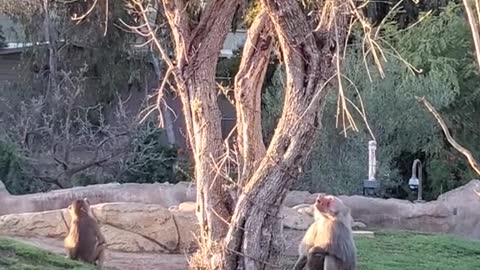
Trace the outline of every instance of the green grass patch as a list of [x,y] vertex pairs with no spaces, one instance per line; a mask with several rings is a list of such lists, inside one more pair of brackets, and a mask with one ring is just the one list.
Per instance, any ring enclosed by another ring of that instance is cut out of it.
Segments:
[[93,270],[95,268],[67,259],[63,256],[56,255],[39,249],[32,246],[7,239],[0,238],[0,270],[59,270],[63,269],[82,270]]
[[[480,269],[480,241],[470,241],[451,236],[421,234],[405,232],[387,232],[375,232],[375,238],[355,237],[358,250],[359,270],[453,270],[471,270]],[[59,270],[63,269],[82,270],[93,270],[94,268],[39,249],[29,245],[6,239],[0,238],[0,270]],[[297,257],[287,257],[285,263],[285,269],[290,269]]]
[[415,270],[419,269],[438,270],[469,270],[480,269],[480,241],[470,241],[451,236],[441,235],[432,235],[403,232],[377,232],[374,239],[362,238],[357,238],[356,243],[358,251],[360,269],[365,270]]
[[[452,236],[440,235],[423,234],[407,232],[398,232],[383,231],[375,233],[375,238],[360,237],[355,237],[358,254],[359,270],[468,270],[473,270],[480,269],[480,241],[471,241]],[[291,257],[285,262],[286,269],[291,269],[297,257]]]

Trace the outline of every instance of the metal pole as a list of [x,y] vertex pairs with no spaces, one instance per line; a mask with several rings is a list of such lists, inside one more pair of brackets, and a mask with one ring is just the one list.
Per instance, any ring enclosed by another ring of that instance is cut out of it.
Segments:
[[370,141],[369,141],[368,145],[369,159],[368,181],[375,181],[376,167],[376,141],[372,141],[374,140]]
[[363,181],[363,195],[374,196],[376,196],[376,190],[378,187],[378,182],[375,178],[376,170],[377,163],[376,165],[376,141],[371,140],[373,141],[369,141],[368,146],[368,179]]

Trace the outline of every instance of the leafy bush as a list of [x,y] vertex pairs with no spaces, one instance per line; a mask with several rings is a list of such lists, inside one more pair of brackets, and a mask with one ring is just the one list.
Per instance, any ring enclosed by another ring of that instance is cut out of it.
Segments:
[[183,173],[186,169],[184,164],[179,164],[178,156],[176,147],[162,142],[167,141],[165,131],[155,126],[153,122],[148,122],[140,128],[137,134],[131,143],[128,156],[130,157],[124,162],[125,170],[124,176],[120,177],[120,182],[152,183],[155,182],[165,182],[176,183],[183,180],[188,180]]
[[4,138],[0,138],[0,180],[3,181],[8,191],[12,194],[18,194],[38,192],[42,192],[47,190],[50,185],[37,181],[24,170],[28,167],[28,161],[24,159],[23,155],[21,155],[15,144]]
[[268,146],[268,144],[272,137],[279,118],[281,115],[283,107],[284,92],[284,79],[285,73],[282,66],[278,65],[275,70],[270,80],[267,84],[263,91],[262,96],[262,110],[261,114],[262,120],[262,132],[264,141]]

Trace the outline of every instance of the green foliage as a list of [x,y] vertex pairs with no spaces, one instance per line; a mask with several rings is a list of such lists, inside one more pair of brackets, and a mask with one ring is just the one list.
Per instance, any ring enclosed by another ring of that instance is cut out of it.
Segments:
[[166,182],[175,183],[184,180],[177,172],[178,161],[177,160],[177,149],[173,146],[162,143],[162,141],[166,141],[165,136],[165,131],[155,126],[153,122],[149,122],[142,126],[131,144],[129,152],[129,157],[125,164],[125,175],[119,179],[122,182],[150,183],[157,182]]
[[14,143],[4,138],[0,138],[0,180],[3,181],[8,191],[12,194],[18,194],[47,191],[48,186],[41,182],[36,181],[25,169],[28,165],[28,162],[20,152]]
[[[388,61],[385,66],[386,79],[382,79],[371,63],[369,67],[373,80],[370,82],[361,56],[352,54],[345,60],[344,73],[359,90],[365,106],[368,121],[377,140],[377,178],[383,182],[383,195],[404,198],[413,196],[406,185],[411,173],[411,165],[414,159],[420,158],[424,164],[425,198],[430,199],[436,198],[441,192],[447,191],[471,180],[473,175],[464,158],[447,144],[436,121],[424,107],[415,100],[415,96],[425,96],[441,113],[449,123],[455,137],[476,153],[480,153],[478,145],[480,129],[478,107],[480,103],[478,92],[480,87],[471,50],[471,37],[467,26],[458,6],[450,4],[437,16],[430,17],[409,30],[401,31],[391,25],[385,30],[386,40],[396,48],[405,59],[424,71],[420,74],[413,75],[401,61],[393,57],[386,51]],[[336,193],[359,193],[362,181],[367,178],[368,153],[367,144],[371,138],[362,119],[356,111],[350,106],[360,130],[359,134],[350,132],[346,139],[342,134],[342,127],[336,127],[336,98],[333,92],[327,102],[323,121],[324,127],[318,141],[318,146],[313,152],[310,165],[300,187],[316,191]],[[359,100],[354,87],[345,79],[342,84],[347,88],[348,97],[358,105]]]
[[261,114],[262,120],[262,132],[264,141],[267,145],[273,135],[274,131],[282,112],[283,107],[284,91],[285,84],[284,79],[285,74],[283,66],[278,65],[275,69],[268,85],[263,89],[262,98],[262,110]]
[[75,270],[92,270],[96,268],[78,262],[66,259],[64,256],[56,255],[39,249],[29,245],[6,239],[0,238],[0,269],[23,270],[45,270],[43,269],[56,270],[68,269]]
[[[112,1],[109,6],[108,32],[103,36],[104,24],[104,12],[99,4],[84,22],[77,24],[70,19],[74,14],[82,14],[88,10],[92,3],[83,1],[74,1],[70,3],[50,2],[50,22],[56,36],[51,37],[57,39],[58,54],[56,59],[58,68],[74,76],[80,68],[87,67],[88,84],[85,101],[86,105],[109,104],[120,91],[124,91],[131,86],[136,86],[140,89],[144,89],[144,81],[151,71],[147,64],[146,53],[138,49],[133,49],[132,45],[135,41],[136,36],[121,29],[114,23],[120,19],[127,23],[132,23],[132,18],[122,1]],[[0,4],[0,11],[4,10],[13,20],[23,26],[25,36],[28,42],[44,42],[44,12],[35,12],[42,5],[35,5],[32,0],[30,5],[25,4],[25,8],[15,8],[7,4]],[[23,77],[30,79],[25,81],[25,88],[32,88],[29,92],[40,92],[45,88],[42,84],[46,76],[38,76],[38,68],[42,74],[48,66],[48,52],[45,46],[35,46],[24,54],[21,72]]]
[[237,51],[235,51],[233,57],[229,58],[220,58],[218,61],[216,71],[216,76],[219,77],[228,78],[232,78],[233,81],[233,79],[237,73],[240,65],[241,57],[241,50]]

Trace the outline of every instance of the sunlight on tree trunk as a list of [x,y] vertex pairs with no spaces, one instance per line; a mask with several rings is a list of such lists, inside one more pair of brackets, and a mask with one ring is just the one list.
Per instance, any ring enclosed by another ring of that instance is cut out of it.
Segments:
[[271,52],[273,47],[273,26],[269,17],[266,12],[262,11],[257,17],[248,32],[248,36],[243,51],[242,60],[237,74],[235,78],[235,91],[237,128],[237,139],[240,155],[240,174],[238,177],[238,183],[240,187],[244,186],[260,161],[265,155],[265,147],[262,136],[261,115],[261,96],[264,79],[270,59]]
[[231,202],[225,199],[229,196],[223,185],[223,180],[215,169],[224,151],[221,130],[221,115],[218,107],[215,77],[218,56],[230,27],[236,8],[239,4],[239,0],[221,0],[208,2],[197,26],[191,29],[186,8],[182,0],[167,0],[163,2],[168,22],[171,28],[175,46],[176,60],[176,70],[174,71],[177,89],[183,104],[183,111],[185,115],[188,137],[194,155],[195,167],[195,176],[197,187],[197,215],[202,231],[209,241],[202,244],[209,246],[223,238],[228,229],[228,223],[232,210]]
[[45,41],[49,43],[47,45],[49,53],[49,75],[47,91],[47,95],[50,95],[52,90],[53,91],[57,89],[57,54],[56,43],[57,39],[56,35],[56,31],[53,27],[51,21],[49,4],[48,0],[43,1],[44,25],[44,29]]
[[[475,47],[475,52],[477,60],[477,66],[480,70],[480,34],[479,30],[480,18],[480,4],[478,0],[463,0],[464,5],[468,19],[468,22],[470,26],[472,34]],[[472,5],[475,7],[475,11],[473,10]]]

